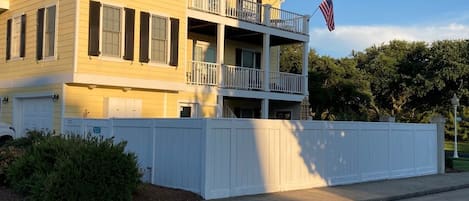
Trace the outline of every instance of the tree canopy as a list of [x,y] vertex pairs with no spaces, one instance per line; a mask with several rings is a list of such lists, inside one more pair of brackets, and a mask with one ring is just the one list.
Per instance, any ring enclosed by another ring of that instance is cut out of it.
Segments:
[[[333,120],[358,120],[377,121],[382,117],[390,116],[395,117],[397,122],[428,122],[434,114],[439,113],[447,117],[449,121],[447,127],[448,131],[452,129],[453,112],[450,100],[455,93],[460,99],[459,116],[463,116],[463,120],[460,124],[463,132],[462,138],[469,139],[469,40],[449,40],[437,41],[432,43],[403,41],[395,40],[385,44],[371,46],[361,52],[354,52],[348,57],[337,59],[326,56],[320,56],[312,49],[309,55],[309,83],[310,101],[314,119]],[[301,66],[302,46],[296,45],[281,47],[281,71],[287,71],[294,66]]]

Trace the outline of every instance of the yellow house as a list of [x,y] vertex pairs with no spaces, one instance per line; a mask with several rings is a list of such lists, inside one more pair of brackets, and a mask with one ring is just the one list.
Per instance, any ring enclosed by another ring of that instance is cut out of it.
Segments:
[[[13,124],[19,134],[27,129],[40,128],[60,130],[65,117],[94,118],[132,117],[137,118],[222,117],[233,118],[273,118],[300,119],[301,105],[307,95],[307,66],[303,66],[303,72],[279,72],[280,45],[301,43],[307,47],[309,39],[308,30],[308,17],[280,9],[283,0],[157,0],[153,1],[137,0],[0,0],[0,74],[1,120]],[[308,48],[304,48],[303,63],[307,65]]]

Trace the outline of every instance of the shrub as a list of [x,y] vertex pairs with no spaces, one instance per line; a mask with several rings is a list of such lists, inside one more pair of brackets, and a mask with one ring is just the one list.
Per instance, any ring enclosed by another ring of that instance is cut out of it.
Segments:
[[0,185],[6,184],[6,173],[8,168],[12,163],[23,155],[26,149],[28,149],[34,142],[39,140],[46,135],[51,135],[40,131],[29,131],[26,133],[26,137],[6,141],[5,144],[0,145]]
[[108,201],[132,200],[132,194],[138,185],[140,176],[138,170],[136,156],[131,153],[125,153],[126,142],[114,144],[112,139],[106,139],[94,137],[89,137],[84,138],[77,136],[46,136],[34,143],[26,152],[24,156],[14,162],[7,171],[7,179],[15,190],[25,195],[28,199],[37,200],[90,200]]

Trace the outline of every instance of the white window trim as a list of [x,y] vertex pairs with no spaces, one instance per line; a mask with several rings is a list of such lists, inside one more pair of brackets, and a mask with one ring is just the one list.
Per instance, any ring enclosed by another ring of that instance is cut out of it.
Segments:
[[[164,67],[168,67],[175,68],[169,65],[170,56],[171,36],[171,25],[170,16],[165,14],[150,12],[149,27],[149,50],[148,54],[149,58],[149,64],[156,65],[161,66],[159,65],[164,65]],[[166,39],[167,43],[166,48],[166,55],[165,62],[163,63],[152,60],[152,31],[153,29],[152,24],[153,16],[161,17],[166,19]]]
[[[124,45],[125,37],[125,15],[124,6],[116,4],[101,2],[100,13],[100,25],[99,30],[100,28],[99,37],[99,53],[100,51],[99,57],[105,60],[112,61],[125,61],[123,58],[123,54],[125,50],[125,43]],[[107,55],[103,55],[103,28],[104,20],[103,22],[104,16],[104,6],[107,6],[119,9],[121,14],[120,29],[121,33],[120,42],[120,50],[119,57],[111,56]]]
[[[190,101],[178,101],[177,114],[179,119],[180,118],[199,118],[199,110],[200,104],[196,102]],[[180,117],[180,112],[181,107],[191,107],[191,117]]]
[[[49,61],[53,61],[57,60],[58,56],[57,57],[58,45],[58,32],[59,16],[59,2],[53,4],[49,4],[43,7],[44,9],[44,21],[43,36],[43,40],[42,55],[43,57],[41,61],[45,61],[43,62]],[[45,56],[45,51],[46,43],[45,45],[46,39],[46,33],[45,35],[46,29],[46,25],[44,25],[48,22],[46,21],[47,17],[47,8],[53,7],[51,6],[55,6],[55,25],[54,47],[54,55],[52,56]]]
[[[21,48],[21,23],[20,23],[20,30],[19,41],[18,56],[13,56],[13,38],[14,28],[13,30],[14,24],[14,20],[15,18],[19,18],[20,21],[21,22],[21,18],[25,13],[20,13],[18,14],[13,15],[7,19],[11,19],[10,42],[10,59],[6,60],[9,61],[16,61],[25,60],[23,59],[25,58],[20,56]],[[8,34],[7,32],[6,34]],[[6,37],[8,37],[7,35]]]

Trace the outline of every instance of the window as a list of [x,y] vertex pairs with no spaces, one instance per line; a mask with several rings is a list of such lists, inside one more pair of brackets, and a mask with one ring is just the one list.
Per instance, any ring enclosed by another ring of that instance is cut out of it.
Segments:
[[121,9],[115,7],[104,5],[103,8],[103,16],[102,39],[102,53],[104,56],[119,57],[121,56]]
[[150,61],[160,63],[167,63],[167,55],[168,46],[167,48],[168,40],[168,33],[167,18],[153,15],[151,19],[151,52]]
[[6,59],[8,60],[12,59],[21,58],[25,56],[25,39],[26,19],[26,15],[20,15],[22,16],[17,16],[12,18],[7,21],[7,40],[6,55]]
[[240,66],[243,67],[260,69],[261,65],[261,53],[259,52],[255,52],[250,50],[240,49],[236,49],[236,66]]
[[134,46],[134,40],[135,10],[128,8],[122,8],[108,5],[104,5],[99,2],[94,1],[90,1],[89,14],[89,30],[88,53],[89,56],[99,56],[101,55],[111,57],[122,58],[126,60],[133,60]]
[[195,103],[181,103],[180,102],[179,107],[180,118],[194,118],[198,117],[197,110],[197,104]]
[[175,18],[169,18],[155,15],[145,12],[140,12],[140,56],[139,61],[143,63],[151,62],[168,64],[172,66],[178,66],[179,37],[179,20]]
[[56,5],[45,8],[38,9],[37,30],[37,60],[41,60],[45,57],[53,57],[55,54],[55,50],[56,28]]
[[56,6],[51,6],[46,9],[45,17],[45,21],[44,40],[45,41],[44,46],[44,56],[47,57],[54,56],[55,52],[55,36],[56,10]]
[[21,25],[21,17],[15,17],[14,19],[13,17],[12,29],[12,33],[11,49],[11,53],[10,53],[12,58],[16,58],[20,56],[20,43]]

